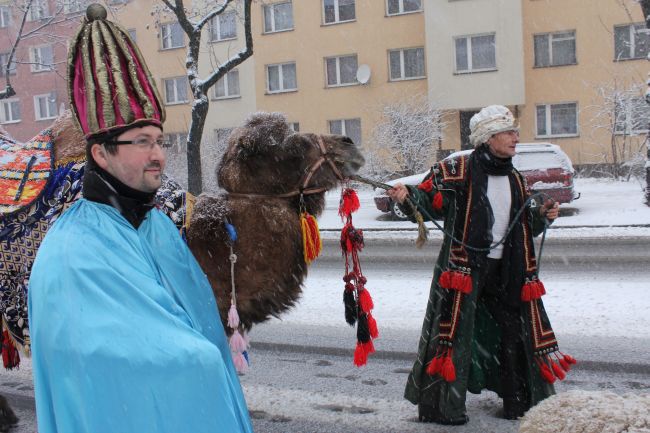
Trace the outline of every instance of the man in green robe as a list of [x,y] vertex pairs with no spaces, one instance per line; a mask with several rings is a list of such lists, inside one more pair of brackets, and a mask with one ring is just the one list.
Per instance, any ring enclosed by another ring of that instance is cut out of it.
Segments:
[[505,106],[488,106],[470,120],[471,140],[475,147],[474,152],[437,162],[419,186],[396,185],[387,193],[400,204],[409,197],[428,218],[444,218],[445,238],[436,264],[416,360],[407,382],[405,397],[418,406],[419,421],[453,425],[465,424],[468,420],[465,405],[467,391],[478,393],[487,388],[498,393],[503,400],[503,417],[516,420],[532,406],[555,392],[552,385],[556,377],[562,378],[575,359],[560,353],[541,299],[545,289],[538,277],[533,240],[559,213],[558,205],[551,200],[541,200],[542,206],[531,206],[524,179],[511,163],[519,138],[514,116]]

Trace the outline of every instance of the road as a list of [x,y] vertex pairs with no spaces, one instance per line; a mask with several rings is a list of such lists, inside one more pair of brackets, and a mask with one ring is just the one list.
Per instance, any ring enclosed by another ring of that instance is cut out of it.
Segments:
[[[337,433],[442,432],[450,429],[416,422],[416,408],[402,398],[404,384],[413,359],[414,348],[417,344],[419,328],[395,329],[389,326],[381,329],[381,347],[364,368],[355,368],[351,361],[354,330],[346,326],[318,325],[320,317],[315,317],[312,324],[273,322],[255,327],[252,333],[252,369],[241,378],[256,432],[266,433],[315,432]],[[564,350],[582,360],[566,380],[556,386],[558,392],[576,389],[613,391],[617,393],[650,393],[650,338],[618,338],[603,344],[602,338],[566,334],[560,339]],[[549,238],[545,246],[542,273],[557,275],[566,280],[579,279],[595,273],[607,278],[632,272],[635,281],[650,281],[650,252],[646,238],[594,239],[575,239]],[[367,234],[363,257],[364,271],[377,280],[389,274],[391,278],[415,278],[425,283],[430,277],[434,252],[438,247],[434,238],[424,251],[415,250],[410,231],[407,236],[393,237],[383,234]],[[19,433],[35,433],[34,409],[29,360],[25,360],[19,372],[0,372],[0,393],[7,396],[21,419],[20,424],[12,431]],[[485,392],[480,395],[470,395],[468,400],[469,426],[455,428],[453,432],[516,432],[519,423],[499,419],[500,403],[493,393]],[[336,239],[331,237],[325,241],[323,254],[311,269],[308,283],[340,278],[341,260]],[[308,306],[301,304],[296,311]]]

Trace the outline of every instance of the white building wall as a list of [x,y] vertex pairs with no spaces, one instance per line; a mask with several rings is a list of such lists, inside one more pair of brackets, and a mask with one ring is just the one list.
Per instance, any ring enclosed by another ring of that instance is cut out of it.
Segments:
[[[425,2],[426,49],[429,92],[429,98],[443,109],[473,109],[493,104],[516,105],[525,103],[524,61],[521,0],[430,0]],[[495,33],[496,53],[496,71],[465,73],[456,73],[455,50],[454,38],[459,36],[488,34]]]

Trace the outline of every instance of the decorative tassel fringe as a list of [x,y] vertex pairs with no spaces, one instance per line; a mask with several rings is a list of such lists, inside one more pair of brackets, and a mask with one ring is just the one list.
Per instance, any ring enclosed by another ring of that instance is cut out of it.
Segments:
[[563,380],[566,378],[566,374],[570,371],[570,366],[577,362],[573,357],[563,354],[560,352],[553,352],[558,362],[556,362],[548,355],[538,355],[534,357],[540,369],[540,373],[545,381],[552,384],[557,380],[555,379]]
[[343,299],[345,310],[345,320],[350,326],[354,326],[356,322],[357,318],[357,303],[354,297],[354,286],[350,283],[346,283],[346,287],[344,291]]
[[417,188],[425,192],[431,192],[433,189],[433,185],[432,178],[430,178],[419,184]]
[[416,247],[421,248],[426,242],[428,238],[428,229],[424,223],[423,215],[416,209],[414,214],[416,221],[418,225],[418,236],[416,240]]
[[453,270],[445,270],[441,275],[439,279],[439,284],[442,288],[449,289],[457,290],[465,294],[470,294],[472,290],[472,279],[470,274],[466,272],[461,272]]
[[368,355],[369,355],[375,352],[374,343],[370,340],[364,343],[358,341],[354,354],[354,364],[358,367],[364,366],[367,362]]
[[300,216],[300,221],[303,239],[303,250],[305,262],[309,265],[320,253],[322,249],[322,241],[320,235],[317,221],[312,215],[306,212],[302,212]]
[[522,287],[521,296],[521,300],[525,302],[530,302],[528,301],[539,299],[546,294],[545,288],[542,282],[537,279],[533,279],[535,280],[526,281]]
[[432,201],[432,206],[436,211],[440,211],[442,209],[443,205],[443,198],[442,194],[440,191],[436,192]]
[[228,313],[228,320],[227,324],[229,328],[233,329],[237,329],[239,327],[240,321],[238,313],[236,307],[234,303],[231,303],[231,306]]
[[237,353],[241,353],[247,351],[247,343],[238,330],[235,330],[229,339],[229,344],[231,351]]
[[360,207],[360,203],[356,191],[350,188],[345,188],[342,193],[342,196],[340,202],[338,214],[343,218],[358,210]]
[[438,348],[438,350],[429,364],[426,369],[426,374],[433,375],[439,374],[446,382],[452,382],[456,380],[456,370],[453,361],[453,349],[446,347]]
[[248,361],[246,357],[243,353],[239,354],[236,354],[238,355],[233,354],[233,360],[235,368],[238,373],[246,373],[248,369],[249,365]]
[[536,357],[536,361],[540,369],[540,373],[541,373],[543,379],[548,383],[553,384],[556,380],[556,379],[553,373],[544,360],[539,359],[539,357]]
[[20,363],[20,355],[11,338],[8,331],[6,329],[3,331],[2,350],[2,354],[3,364],[6,369],[10,370],[18,367]]
[[361,309],[362,312],[366,313],[370,313],[370,311],[374,308],[374,304],[372,299],[368,290],[364,288],[364,289],[360,290],[359,295],[359,305]]
[[377,325],[376,321],[373,316],[369,313],[367,315],[368,324],[368,328],[370,336],[373,340],[379,337],[379,334]]
[[558,379],[560,380],[564,380],[566,376],[566,372],[562,369],[562,367],[555,362],[551,361],[550,361],[553,372]]

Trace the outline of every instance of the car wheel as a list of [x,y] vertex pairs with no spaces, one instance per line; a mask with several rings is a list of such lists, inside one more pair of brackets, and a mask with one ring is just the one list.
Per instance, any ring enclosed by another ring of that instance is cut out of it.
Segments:
[[395,220],[403,221],[407,221],[409,219],[408,217],[402,210],[399,206],[398,203],[391,200],[390,208],[391,210],[391,214]]

